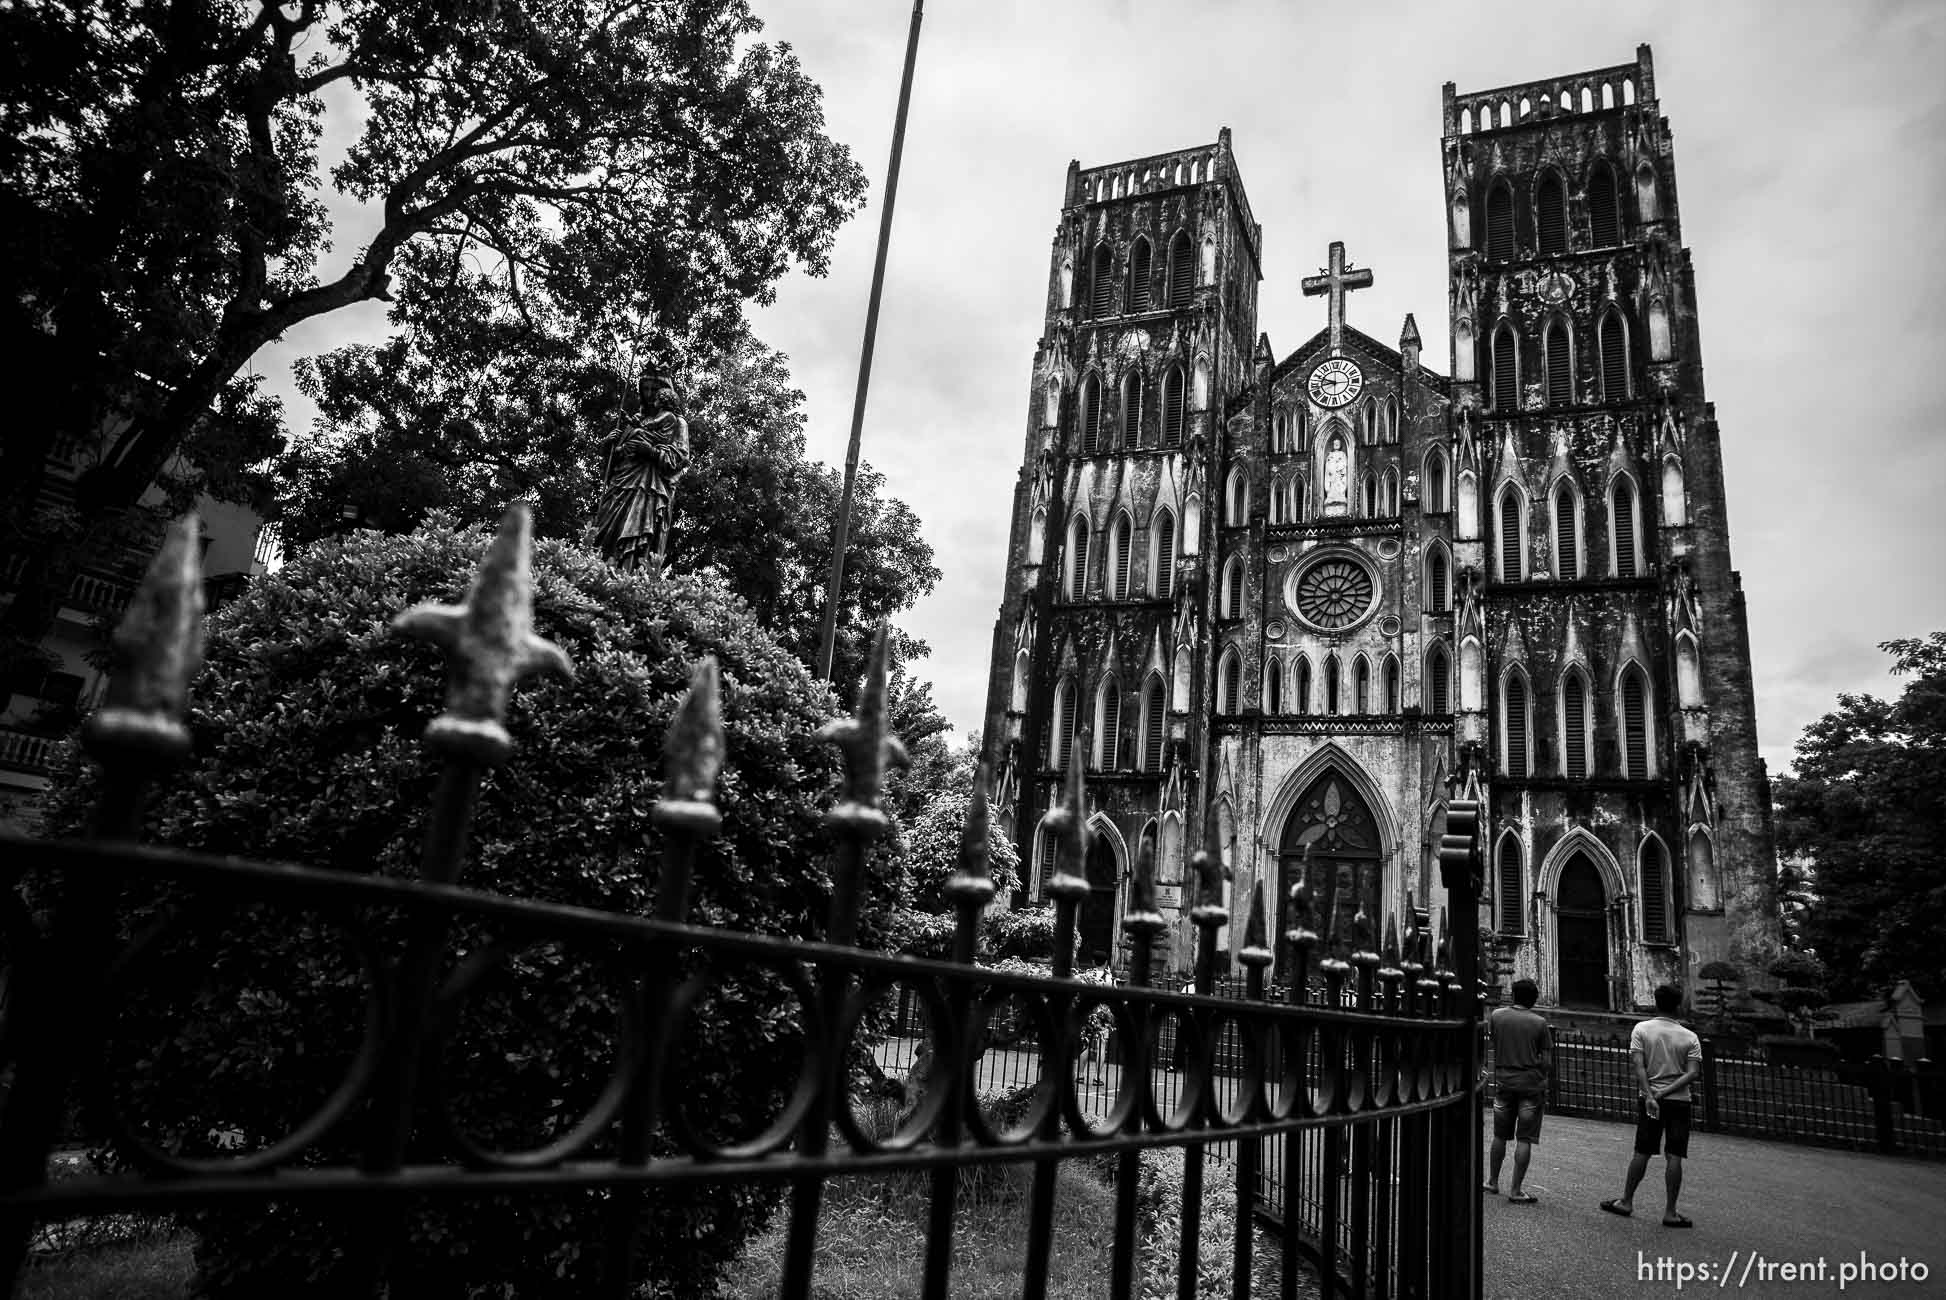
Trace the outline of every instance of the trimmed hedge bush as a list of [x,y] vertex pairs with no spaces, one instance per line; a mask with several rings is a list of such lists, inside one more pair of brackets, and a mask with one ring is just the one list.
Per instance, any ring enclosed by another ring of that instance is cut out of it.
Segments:
[[[525,898],[641,915],[654,897],[660,840],[646,813],[660,791],[662,734],[697,657],[712,652],[721,662],[727,755],[719,788],[723,836],[698,859],[691,920],[784,937],[821,935],[829,899],[828,842],[820,820],[839,771],[835,753],[813,737],[835,703],[714,578],[626,575],[571,545],[542,542],[534,550],[535,628],[569,653],[576,678],[534,677],[515,691],[507,723],[518,748],[483,784],[460,884]],[[444,661],[433,647],[390,631],[392,615],[416,602],[460,597],[487,538],[437,519],[411,537],[361,533],[311,546],[211,618],[206,668],[193,689],[194,765],[164,783],[147,816],[151,842],[360,873],[415,877],[438,768],[417,738],[443,705]],[[199,1157],[258,1148],[297,1125],[341,1078],[364,1028],[366,982],[348,918],[199,903],[122,981],[110,1071],[123,1109],[149,1141]],[[514,939],[488,978],[455,1008],[455,1036],[427,1080],[450,1083],[453,1114],[471,1140],[509,1148],[533,1146],[565,1131],[598,1094],[613,1063],[615,949]],[[605,1192],[517,1200],[408,1202],[386,1209],[401,1226],[391,1294],[434,1297],[590,1293],[599,1277]],[[797,1071],[796,1002],[773,972],[730,970],[676,1045],[681,1075],[667,1095],[717,1138],[751,1135],[779,1110]],[[321,1296],[345,1293],[345,1243],[374,1230],[373,1221],[299,1205],[195,1214],[202,1287],[215,1296]],[[775,1188],[706,1184],[648,1198],[640,1238],[653,1294],[701,1294],[768,1216]],[[93,771],[73,760],[49,811],[50,834],[75,833],[93,792]],[[895,886],[876,858],[860,941],[882,947]],[[450,1161],[430,1107],[420,1112],[411,1160]],[[179,900],[153,887],[126,900],[130,934]],[[451,958],[483,953],[502,936],[469,922],[449,931]],[[360,1111],[321,1145],[321,1158],[356,1159]],[[365,917],[379,953],[398,953],[398,917]]]

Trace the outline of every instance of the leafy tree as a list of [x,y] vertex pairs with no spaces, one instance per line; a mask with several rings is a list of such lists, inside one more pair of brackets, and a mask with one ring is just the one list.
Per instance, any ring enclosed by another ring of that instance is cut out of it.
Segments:
[[1777,783],[1779,851],[1787,859],[1807,857],[1815,889],[1805,889],[1804,872],[1796,873],[1804,942],[1828,968],[1833,998],[1869,997],[1901,979],[1910,979],[1928,996],[1946,995],[1946,957],[1938,938],[1946,929],[1946,744],[1946,631],[1925,638],[1888,641],[1879,647],[1893,656],[1895,673],[1911,677],[1895,702],[1868,695],[1840,695],[1838,708],[1807,728],[1796,748],[1795,775]]
[[[660,740],[694,659],[715,653],[723,667],[722,837],[698,855],[692,918],[738,930],[798,937],[821,935],[829,902],[828,847],[820,818],[838,769],[834,752],[812,738],[833,697],[763,631],[719,578],[626,576],[571,544],[543,541],[534,549],[535,625],[575,662],[575,679],[538,678],[515,692],[507,721],[517,749],[484,783],[461,883],[508,895],[632,914],[646,913],[657,883],[660,833],[645,814],[661,790]],[[442,709],[444,670],[438,651],[389,631],[392,614],[418,601],[456,598],[485,538],[436,519],[411,537],[364,532],[311,545],[214,615],[190,719],[197,758],[154,797],[146,836],[160,843],[360,873],[414,876],[438,773],[415,734]],[[343,1074],[364,1024],[365,969],[335,914],[225,907],[200,900],[118,993],[117,1097],[138,1131],[186,1155],[214,1155],[233,1140],[255,1147],[295,1127]],[[429,1091],[445,1092],[464,1131],[484,1144],[519,1150],[559,1135],[595,1098],[613,1066],[615,951],[600,942],[534,943],[474,921],[453,925],[453,961],[506,944],[503,962],[462,1004],[454,1038],[428,1056]],[[414,1205],[408,1209],[392,1294],[429,1297],[594,1294],[606,1194]],[[718,1139],[747,1135],[780,1109],[800,1060],[791,990],[763,971],[729,966],[681,1034],[669,1096],[708,1099],[685,1113]],[[349,1233],[370,1230],[305,1206],[199,1213],[202,1280],[213,1295],[344,1295],[337,1268]],[[649,1197],[643,1231],[657,1294],[699,1295],[766,1217],[771,1191],[722,1182]],[[883,947],[895,886],[884,854],[859,922],[862,941]],[[48,815],[55,834],[77,829],[97,783],[85,769],[55,794]],[[122,915],[131,934],[176,899],[135,886]],[[409,1159],[448,1159],[430,1104]],[[346,1125],[324,1142],[326,1156],[355,1158],[358,1126]],[[379,952],[395,952],[397,917],[370,916]]]
[[[244,372],[252,356],[293,327],[365,301],[493,293],[566,335],[598,334],[619,319],[646,322],[655,340],[704,347],[734,338],[744,301],[764,301],[792,263],[822,273],[835,229],[860,203],[863,173],[825,133],[819,92],[787,47],[751,41],[762,28],[744,0],[538,4],[528,0],[173,0],[89,0],[0,7],[0,43],[13,54],[0,122],[0,342],[35,375],[0,455],[0,497],[9,547],[27,552],[30,566],[6,622],[18,638],[38,640],[76,568],[112,555],[124,517],[159,477],[178,492],[241,493],[246,468],[277,450],[278,412]],[[323,267],[334,233],[322,190],[318,143],[339,120],[353,142],[329,183],[379,217],[369,241],[335,277]],[[92,443],[106,427],[115,445],[78,483],[75,510],[35,512],[47,452],[58,438]]]
[[[433,508],[486,524],[515,497],[533,502],[538,535],[581,538],[594,509],[607,429],[620,397],[616,357],[634,353],[636,336],[613,332],[590,339],[569,338],[560,327],[531,327],[503,303],[457,309],[476,295],[456,293],[424,310],[440,319],[436,329],[426,324],[415,300],[399,334],[380,346],[355,345],[300,364],[299,385],[320,404],[320,423],[281,461],[286,536],[299,542],[343,531],[347,511],[363,524],[404,532]],[[693,460],[677,491],[669,557],[674,569],[713,568],[729,580],[762,624],[808,663],[816,653],[831,532],[841,488],[840,474],[805,456],[803,394],[792,385],[784,356],[742,331],[724,348],[708,348],[681,370]],[[848,549],[837,678],[849,682],[861,675],[871,629],[932,589],[939,576],[916,516],[903,502],[882,495],[883,477],[867,467],[860,473]],[[900,729],[915,745],[943,726],[914,715]],[[925,654],[924,645],[905,638],[898,649],[902,660]]]

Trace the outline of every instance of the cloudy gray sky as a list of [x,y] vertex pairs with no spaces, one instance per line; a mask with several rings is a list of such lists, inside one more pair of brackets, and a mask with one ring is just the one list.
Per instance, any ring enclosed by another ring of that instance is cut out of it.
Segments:
[[[1653,45],[1660,104],[1672,127],[1685,242],[1694,251],[1707,388],[1722,427],[1734,555],[1748,596],[1761,746],[1774,774],[1786,769],[1796,736],[1844,691],[1892,691],[1879,641],[1946,628],[1946,530],[1939,501],[1946,484],[1946,317],[1946,3],[1494,4],[1135,0],[933,0],[926,8],[863,450],[922,519],[944,579],[903,623],[932,644],[935,697],[958,728],[979,728],[1028,383],[1067,162],[1091,166],[1211,141],[1228,124],[1266,249],[1259,322],[1280,358],[1324,324],[1323,302],[1298,293],[1335,238],[1377,282],[1348,299],[1348,320],[1385,341],[1415,312],[1431,365],[1448,357],[1439,149],[1441,83],[1464,92],[1630,61],[1639,42]],[[829,131],[850,146],[872,180],[872,205],[840,234],[828,279],[791,278],[756,320],[758,334],[787,353],[808,403],[813,454],[842,463],[910,0],[754,0],[772,39],[789,41],[825,92]],[[260,364],[283,393],[289,357],[382,331],[382,313],[362,311],[294,335]]]

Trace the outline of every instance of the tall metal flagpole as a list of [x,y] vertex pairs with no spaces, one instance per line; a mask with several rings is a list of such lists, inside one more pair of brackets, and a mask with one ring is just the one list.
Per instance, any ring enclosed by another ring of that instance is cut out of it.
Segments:
[[862,427],[869,385],[878,317],[919,35],[923,14],[923,0],[914,0],[903,74],[890,153],[875,264],[862,347],[840,507],[835,524],[818,669],[819,676],[829,681],[833,675],[837,615],[844,572]]

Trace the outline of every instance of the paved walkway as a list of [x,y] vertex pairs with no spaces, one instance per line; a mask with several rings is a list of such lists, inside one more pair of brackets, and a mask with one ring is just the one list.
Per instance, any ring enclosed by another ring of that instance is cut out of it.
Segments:
[[[1871,1296],[1946,1296],[1946,1165],[1711,1134],[1693,1134],[1680,1207],[1696,1224],[1692,1231],[1661,1228],[1662,1160],[1654,1159],[1635,1200],[1636,1215],[1628,1220],[1600,1212],[1599,1201],[1619,1195],[1633,1140],[1633,1126],[1549,1115],[1534,1153],[1526,1188],[1540,1199],[1535,1206],[1509,1206],[1503,1197],[1483,1197],[1486,1300],[1541,1300],[1733,1292],[1758,1297]],[[1908,1265],[1904,1282],[1839,1281],[1842,1267],[1858,1268],[1862,1251],[1868,1264]],[[1809,1263],[1811,1280],[1763,1279],[1766,1265]],[[1679,1264],[1710,1270],[1707,1279],[1693,1275],[1679,1287],[1673,1271]],[[1923,1265],[1929,1275],[1912,1281],[1913,1265]],[[1511,1178],[1511,1148],[1501,1187]],[[1666,1258],[1670,1272],[1656,1276]]]

